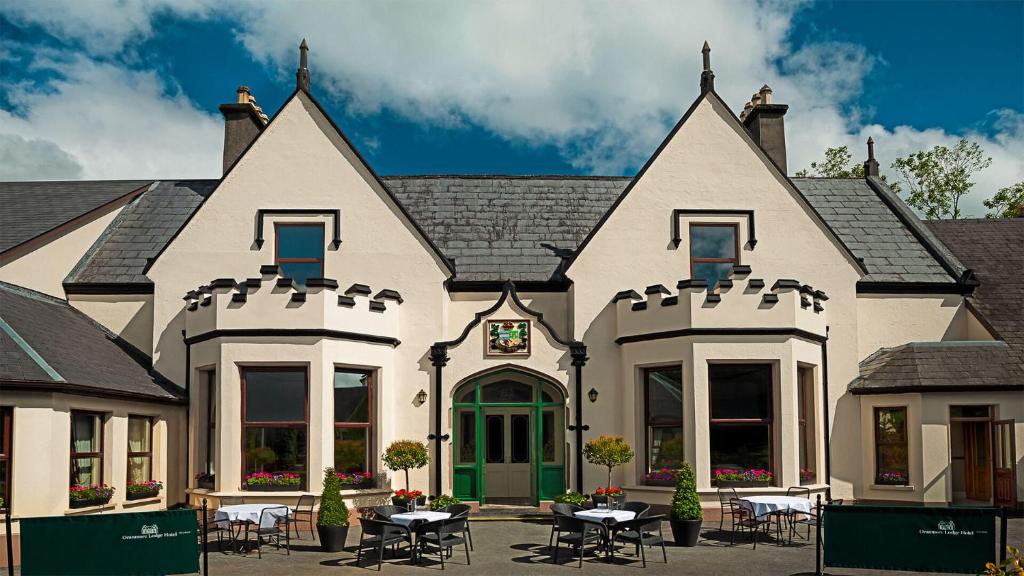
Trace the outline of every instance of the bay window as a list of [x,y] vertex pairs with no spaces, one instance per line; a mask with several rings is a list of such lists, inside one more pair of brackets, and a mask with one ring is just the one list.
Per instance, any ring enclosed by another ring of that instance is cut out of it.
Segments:
[[716,470],[748,471],[757,470],[773,472],[772,448],[773,440],[773,383],[772,366],[768,364],[708,364],[708,375],[710,402],[710,453],[712,478],[716,477]]
[[90,486],[103,484],[103,415],[98,413],[72,411],[71,417],[70,486]]
[[682,413],[683,409],[682,370],[680,366],[647,368],[643,371],[644,383],[644,414],[646,445],[646,471],[651,472],[663,469],[676,470],[682,464],[684,452],[684,442]]
[[152,421],[149,417],[129,416],[128,421],[127,455],[128,459],[128,482],[140,483],[149,481],[154,479],[152,475]]
[[242,373],[243,399],[243,477],[259,472],[265,472],[273,474],[287,473],[300,475],[303,490],[307,482],[308,387],[306,371],[301,368],[245,368]]
[[886,485],[907,485],[909,481],[909,469],[907,423],[907,407],[875,407],[874,412],[875,454],[875,483]]
[[334,375],[334,440],[335,468],[337,472],[351,473],[356,472],[372,472],[373,402],[372,374],[365,371],[336,369]]

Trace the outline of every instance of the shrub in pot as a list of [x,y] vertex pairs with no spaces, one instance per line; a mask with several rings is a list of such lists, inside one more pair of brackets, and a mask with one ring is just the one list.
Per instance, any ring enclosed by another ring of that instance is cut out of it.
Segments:
[[341,496],[341,480],[332,468],[325,468],[324,475],[323,491],[317,518],[317,531],[320,541],[322,550],[326,552],[337,552],[343,550],[349,529],[349,512],[343,498]]
[[691,547],[696,545],[699,538],[703,516],[702,509],[696,488],[695,475],[688,462],[684,462],[678,472],[671,506],[670,525],[674,542],[679,546]]
[[[584,445],[583,452],[584,457],[592,464],[603,466],[607,468],[607,481],[605,493],[612,491],[611,481],[612,471],[614,467],[630,462],[634,456],[634,452],[627,442],[620,436],[603,435],[589,441]],[[619,488],[616,497],[620,496],[624,500],[626,495]],[[607,496],[602,492],[601,496]]]

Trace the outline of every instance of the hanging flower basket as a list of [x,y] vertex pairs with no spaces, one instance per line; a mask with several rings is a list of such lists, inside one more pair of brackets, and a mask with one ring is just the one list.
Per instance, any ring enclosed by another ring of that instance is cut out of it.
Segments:
[[153,480],[143,482],[133,482],[129,481],[126,488],[126,496],[127,500],[137,500],[151,498],[158,496],[163,486],[162,482]]

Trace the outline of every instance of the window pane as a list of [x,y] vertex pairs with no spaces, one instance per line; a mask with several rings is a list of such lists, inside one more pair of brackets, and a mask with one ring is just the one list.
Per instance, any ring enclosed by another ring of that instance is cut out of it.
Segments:
[[510,427],[511,441],[511,463],[530,463],[530,436],[529,423],[530,419],[528,415],[514,414],[511,417]]
[[876,413],[876,423],[879,441],[885,443],[902,443],[906,441],[906,425],[905,420],[906,412],[902,409],[879,409]]
[[690,254],[692,258],[736,258],[736,226],[702,226],[696,225],[690,227],[691,240],[690,247]]
[[482,402],[491,403],[506,403],[515,402],[528,403],[533,401],[533,386],[520,382],[509,380],[503,381],[497,382],[485,385],[481,388],[482,398]]
[[369,428],[350,428],[336,427],[334,432],[335,471],[348,473],[369,471]]
[[555,413],[550,410],[545,410],[542,415],[542,462],[553,462],[556,460],[555,427]]
[[324,252],[324,227],[320,225],[302,225],[300,226],[277,226],[277,254],[279,258],[313,258],[322,259]]
[[681,367],[651,369],[646,371],[647,381],[647,423],[665,422],[670,423],[679,422],[682,418],[682,372]]
[[87,486],[100,484],[102,476],[100,458],[77,458],[72,460],[71,465],[71,484]]
[[706,280],[709,288],[713,287],[719,279],[727,279],[734,264],[728,263],[694,263],[693,268],[693,278]]
[[879,408],[875,409],[876,469],[876,482],[883,484],[906,484],[909,477],[906,419],[906,408]]
[[301,474],[304,478],[306,471],[306,457],[307,435],[305,428],[273,428],[248,426],[246,429],[244,463],[246,475],[258,472],[278,473],[283,472]]
[[486,463],[504,463],[504,416],[488,415],[485,420],[486,426],[485,432],[486,436]]
[[476,385],[470,385],[467,390],[464,391],[459,398],[457,402],[464,403],[476,403]]
[[681,464],[683,459],[683,432],[681,427],[655,427],[650,429],[650,450],[649,459],[651,471],[663,468],[677,469]]
[[715,470],[725,468],[738,469],[763,469],[770,470],[770,427],[762,424],[748,425],[734,425],[712,424],[710,431],[710,449],[712,477]]
[[322,276],[322,267],[320,263],[305,263],[285,262],[279,264],[282,277],[291,278],[301,285],[304,285],[309,278],[316,278]]
[[72,452],[100,452],[100,425],[99,416],[90,414],[82,414],[72,414],[72,429],[71,448]]
[[335,371],[334,380],[334,421],[340,423],[369,423],[369,375],[365,373],[355,372]]
[[476,421],[475,412],[466,410],[468,411],[459,411],[458,433],[459,435],[459,463],[466,464],[471,464],[476,462]]
[[152,480],[151,465],[151,459],[148,455],[141,457],[130,457],[128,460],[128,480],[134,482],[143,482]]
[[300,422],[305,420],[305,404],[306,400],[305,373],[300,371],[246,371],[245,376],[245,419],[249,422]]
[[767,420],[771,418],[772,373],[770,365],[760,364],[710,364],[708,368],[711,402],[711,419],[762,419]]
[[151,426],[150,420],[146,418],[139,418],[129,417],[128,422],[128,452],[149,452],[151,444],[150,442]]

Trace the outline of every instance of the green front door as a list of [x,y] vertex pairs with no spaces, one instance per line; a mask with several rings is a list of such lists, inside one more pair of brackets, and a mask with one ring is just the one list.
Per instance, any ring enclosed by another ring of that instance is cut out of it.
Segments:
[[454,408],[454,495],[461,500],[473,500],[481,502],[524,501],[536,504],[541,500],[548,500],[564,491],[564,398],[557,386],[526,373],[506,369],[465,382],[456,392]]

